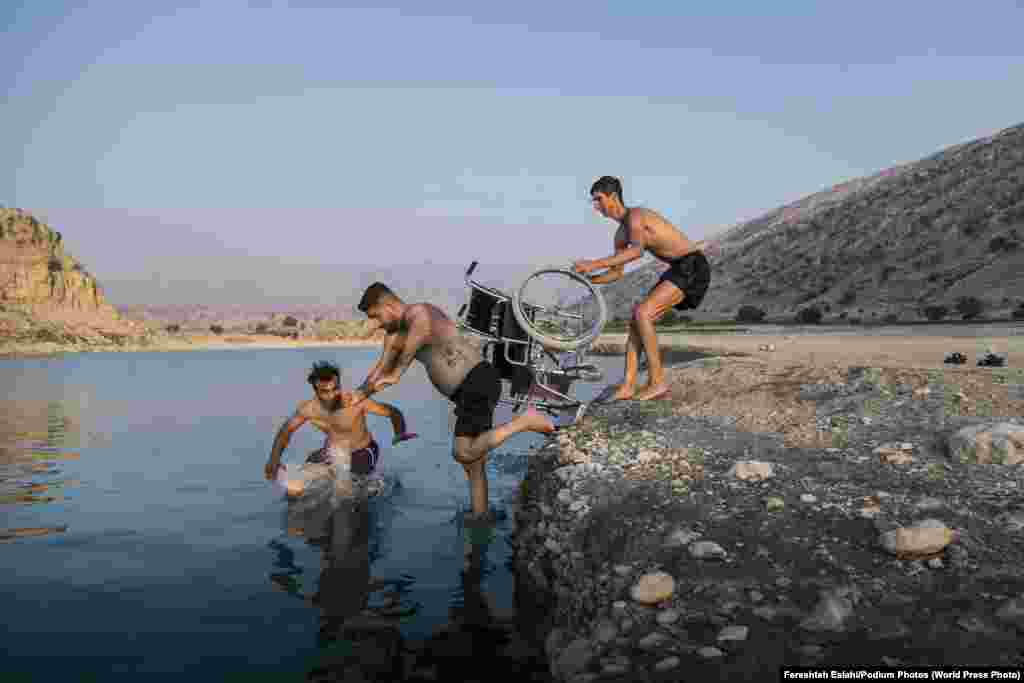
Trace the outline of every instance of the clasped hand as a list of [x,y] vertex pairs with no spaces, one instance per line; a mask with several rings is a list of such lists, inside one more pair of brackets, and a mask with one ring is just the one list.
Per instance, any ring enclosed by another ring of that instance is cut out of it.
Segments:
[[598,269],[594,261],[588,260],[575,261],[573,265],[573,270],[578,273],[583,274],[589,273]]

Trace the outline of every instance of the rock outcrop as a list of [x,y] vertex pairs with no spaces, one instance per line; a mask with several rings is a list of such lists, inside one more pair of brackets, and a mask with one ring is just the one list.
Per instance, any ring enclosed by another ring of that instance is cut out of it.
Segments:
[[0,209],[0,304],[29,306],[34,308],[57,309],[114,314],[114,310],[104,297],[98,281],[75,259],[65,251],[61,233],[53,230],[29,213],[19,209]]
[[[733,317],[742,305],[758,307],[770,318],[787,319],[804,307],[817,306],[827,320],[843,316],[881,322],[889,315],[904,320],[923,319],[925,306],[946,306],[949,317],[962,318],[957,302],[972,297],[980,301],[987,317],[1008,317],[1024,303],[1024,149],[1024,123],[982,139],[951,147],[928,158],[833,186],[716,235],[722,254],[712,258],[711,288],[694,316]],[[628,318],[631,307],[654,284],[665,266],[653,260],[628,273],[622,280],[603,289],[611,318]]]
[[0,347],[36,342],[51,343],[61,347],[79,344],[99,346],[146,338],[153,333],[144,324],[123,318],[105,298],[98,280],[65,250],[61,233],[52,229],[30,213],[20,209],[0,208]]

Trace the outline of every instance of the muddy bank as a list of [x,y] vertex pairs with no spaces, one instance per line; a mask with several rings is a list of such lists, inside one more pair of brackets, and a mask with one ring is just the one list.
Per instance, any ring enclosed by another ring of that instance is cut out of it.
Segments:
[[[709,358],[672,369],[672,400],[595,405],[581,423],[536,453],[523,486],[515,541],[517,570],[555,611],[545,650],[557,681],[679,680],[680,676],[733,680],[776,680],[780,665],[1024,665],[1024,464],[1024,425],[1020,403],[997,378],[985,384],[982,370],[963,371],[961,385],[951,383],[957,373],[889,372],[889,380],[876,368],[791,369],[792,376],[773,387],[776,397],[761,407],[753,389],[768,382],[769,364],[751,365],[748,378],[722,372],[726,365]],[[691,388],[718,395],[737,382],[733,413],[700,414]],[[758,432],[742,421],[759,412],[768,420]],[[922,523],[936,533],[914,535],[913,527]]]

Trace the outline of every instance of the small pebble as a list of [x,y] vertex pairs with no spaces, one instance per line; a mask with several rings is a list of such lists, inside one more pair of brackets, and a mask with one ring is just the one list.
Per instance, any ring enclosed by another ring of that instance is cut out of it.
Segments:
[[657,616],[657,622],[662,625],[669,625],[678,621],[680,617],[680,614],[678,610],[670,608],[662,611]]
[[706,658],[710,658],[721,657],[724,653],[719,649],[715,647],[708,646],[700,648],[696,653],[701,656]]
[[801,502],[810,504],[818,501],[815,495],[809,494],[802,494],[800,498]]
[[602,673],[606,675],[622,675],[628,673],[630,669],[630,667],[628,663],[620,661],[615,661],[605,664],[602,668]]
[[605,644],[613,642],[618,635],[618,629],[614,622],[607,620],[602,620],[597,626],[595,630],[595,640]]
[[643,650],[648,651],[656,649],[669,639],[668,637],[661,633],[657,632],[652,632],[640,640],[637,644],[638,647]]
[[678,667],[681,662],[680,657],[672,656],[658,662],[654,667],[656,671],[663,672],[672,670]]
[[712,541],[698,541],[689,546],[689,551],[692,557],[699,559],[703,559],[720,558],[725,557],[726,553],[724,549],[718,544]]
[[747,639],[749,630],[747,626],[734,625],[732,626],[728,626],[722,629],[717,638],[718,641],[742,641]]

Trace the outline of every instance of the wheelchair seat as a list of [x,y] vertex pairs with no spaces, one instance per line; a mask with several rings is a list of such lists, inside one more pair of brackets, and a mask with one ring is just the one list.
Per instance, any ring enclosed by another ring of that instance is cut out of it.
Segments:
[[511,383],[511,394],[516,395],[526,393],[533,381],[533,372],[528,364],[534,343],[518,323],[511,309],[511,301],[500,304],[503,308],[499,330],[503,342],[494,344],[492,364],[496,367],[503,378]]

